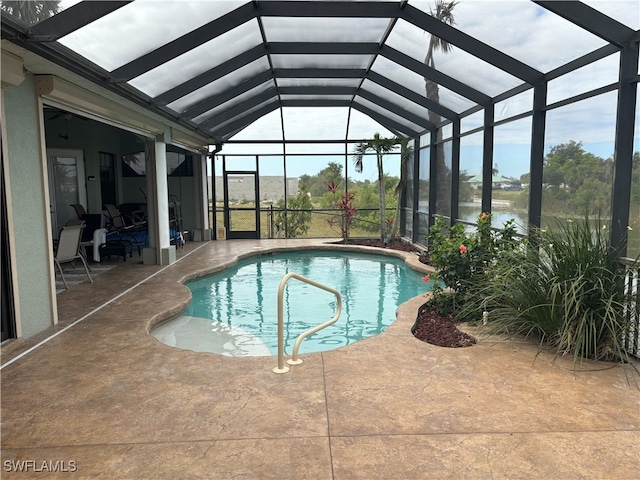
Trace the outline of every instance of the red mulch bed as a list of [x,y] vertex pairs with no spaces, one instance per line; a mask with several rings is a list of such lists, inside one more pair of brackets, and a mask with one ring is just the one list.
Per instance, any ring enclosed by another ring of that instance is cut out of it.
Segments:
[[451,348],[468,347],[474,345],[476,342],[475,338],[468,334],[459,330],[456,326],[459,322],[449,316],[443,316],[437,313],[433,307],[430,307],[425,304],[420,309],[414,326],[411,331],[415,337],[430,344]]
[[[413,335],[417,338],[428,343],[444,347],[455,348],[473,346],[476,342],[475,338],[459,330],[456,326],[459,322],[449,316],[443,316],[437,313],[434,308],[429,307],[425,304],[419,310],[416,321],[412,329]],[[428,255],[419,251],[416,247],[409,243],[398,240],[390,242],[385,245],[379,240],[364,239],[348,240],[348,244],[370,246],[374,247],[421,253],[420,260],[423,263],[428,264]]]

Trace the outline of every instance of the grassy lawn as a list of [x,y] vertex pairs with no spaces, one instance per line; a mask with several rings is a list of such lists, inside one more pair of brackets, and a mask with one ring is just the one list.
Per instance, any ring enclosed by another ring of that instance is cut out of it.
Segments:
[[522,195],[526,194],[525,191],[507,191],[500,189],[493,189],[492,192],[492,198],[500,200],[507,200],[514,201]]
[[[337,221],[337,216],[325,211],[314,211],[312,214],[308,232],[303,236],[306,238],[341,238],[341,232],[338,224],[330,225],[328,221],[333,218]],[[234,230],[239,231],[251,231],[255,229],[254,210],[248,210],[245,212],[235,212],[232,220]],[[260,238],[278,238],[277,231],[274,227],[270,236],[270,229],[271,215],[269,211],[262,211],[260,214]],[[378,230],[372,227],[364,228],[355,222],[350,231],[350,237],[357,238],[377,238],[379,235]],[[215,226],[224,226],[224,217],[222,212],[217,212]],[[210,224],[214,226],[212,213],[210,213]],[[242,208],[248,208],[248,205],[242,205]],[[280,238],[284,237],[284,233],[282,233]]]

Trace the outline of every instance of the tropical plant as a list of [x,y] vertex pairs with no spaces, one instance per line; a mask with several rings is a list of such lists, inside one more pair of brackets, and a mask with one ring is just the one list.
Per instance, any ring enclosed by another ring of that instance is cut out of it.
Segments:
[[[340,229],[342,238],[345,243],[349,240],[349,237],[351,226],[355,218],[357,211],[353,204],[354,195],[346,191],[339,199],[334,200],[334,205],[340,212],[339,219],[331,218],[327,220],[330,226],[333,227],[339,222]],[[334,199],[337,195],[338,187],[334,182],[330,182],[326,189],[334,195]]]
[[[506,222],[501,230],[491,230],[491,214],[483,213],[478,216],[476,232],[466,233],[464,224],[460,222],[448,227],[440,216],[430,230],[428,236],[428,245],[429,263],[437,270],[430,278],[437,281],[433,289],[431,302],[441,314],[456,314],[460,320],[472,319],[475,312],[470,308],[468,314],[463,308],[477,296],[477,291],[482,290],[487,272],[507,258],[511,258],[510,253],[517,249],[519,244],[516,238],[517,230],[513,220]],[[443,287],[448,287],[446,295]]]
[[60,11],[59,0],[44,0],[40,1],[34,0],[3,0],[0,5],[0,9],[5,13],[10,15],[28,25],[33,25],[54,15]]
[[606,224],[599,220],[593,221],[587,217],[580,221],[569,221],[553,230],[538,229],[533,231],[530,249],[519,250],[511,261],[500,262],[486,277],[484,288],[479,291],[476,303],[468,306],[477,311],[487,308],[490,332],[538,338],[541,348],[554,347],[556,356],[572,355],[576,366],[582,359],[630,361],[624,346],[624,337],[630,330],[630,319],[624,317],[624,270],[618,262],[619,249],[609,244]]
[[[437,197],[437,207],[439,213],[448,215],[450,212],[450,199],[449,188],[451,176],[451,170],[446,166],[442,141],[442,129],[438,128],[436,133],[437,137],[435,146],[436,150],[436,185],[438,186]],[[453,47],[447,42],[441,38],[431,35],[424,63],[432,69],[436,69],[434,56],[435,52],[440,51],[445,54],[449,53]],[[431,9],[430,14],[435,18],[446,24],[451,25],[455,23],[453,14],[453,10],[457,3],[456,1],[451,1],[437,0],[435,4],[435,11]],[[440,103],[439,94],[439,87],[437,83],[429,77],[424,76],[426,97],[436,103]],[[433,110],[429,110],[429,121],[435,125],[441,124],[441,118],[439,114]]]
[[[311,215],[312,204],[307,191],[304,187],[299,190],[297,197],[287,200],[287,210],[278,211],[275,216],[276,225],[285,225],[285,238],[296,238],[304,235],[309,231],[312,214]],[[278,202],[278,206],[283,209],[285,205],[283,198]]]
[[383,164],[383,159],[384,155],[390,153],[400,141],[399,137],[387,138],[381,137],[377,131],[371,140],[357,144],[354,148],[354,153],[353,158],[356,171],[363,172],[363,159],[367,152],[374,151],[376,155],[378,174],[380,225],[380,238],[383,243],[387,242],[386,200],[385,197],[385,180]]

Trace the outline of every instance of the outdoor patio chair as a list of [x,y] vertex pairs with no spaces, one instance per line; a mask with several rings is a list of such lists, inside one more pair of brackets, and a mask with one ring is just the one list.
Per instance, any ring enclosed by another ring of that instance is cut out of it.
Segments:
[[112,204],[105,204],[104,207],[108,222],[107,228],[109,232],[107,236],[107,241],[127,242],[131,245],[127,250],[130,254],[133,250],[134,245],[140,255],[142,250],[146,245],[146,238],[147,222],[142,213],[131,216],[122,214],[119,209]]
[[105,204],[104,207],[106,213],[108,224],[107,228],[112,231],[115,231],[119,233],[124,233],[132,231],[138,231],[146,229],[146,220],[142,212],[133,212],[132,215],[123,215],[115,205],[111,204]]
[[[96,255],[90,254],[95,244],[94,233],[100,226],[102,216],[99,214],[84,214],[82,220],[68,220],[65,224],[65,226],[79,225],[83,225],[83,229],[80,244],[80,252],[86,260],[92,255],[95,261]],[[88,271],[92,271],[90,265]]]
[[80,247],[82,232],[84,228],[84,221],[80,224],[70,225],[66,225],[61,229],[55,252],[54,259],[55,264],[60,272],[61,277],[66,289],[69,288],[63,273],[62,264],[70,263],[75,266],[75,261],[80,260],[83,265],[88,278],[91,283],[94,283],[89,273],[89,269],[86,261],[84,257],[80,252]]
[[75,210],[76,214],[78,217],[78,219],[83,219],[83,216],[87,214],[87,213],[83,205],[79,204],[71,204],[71,207]]

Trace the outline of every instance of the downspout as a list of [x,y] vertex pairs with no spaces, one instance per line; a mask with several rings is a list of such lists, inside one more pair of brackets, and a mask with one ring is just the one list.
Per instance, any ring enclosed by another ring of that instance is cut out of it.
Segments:
[[[222,150],[224,144],[220,143],[216,143],[213,150],[209,152],[208,156],[210,163],[210,168],[212,175],[211,187],[212,201],[212,224],[210,227],[214,233],[211,234],[211,239],[217,239],[217,222],[216,199],[216,182],[215,159],[215,155]],[[207,203],[208,206],[208,200]]]
[[[216,166],[215,164],[216,154],[222,150],[222,143],[216,143],[211,151],[207,155],[207,157],[211,166],[211,207],[213,211],[211,217],[211,221],[209,225],[211,231],[210,240],[216,240],[218,236],[217,232],[218,232],[216,204]],[[207,215],[209,212],[209,199],[207,199]]]

